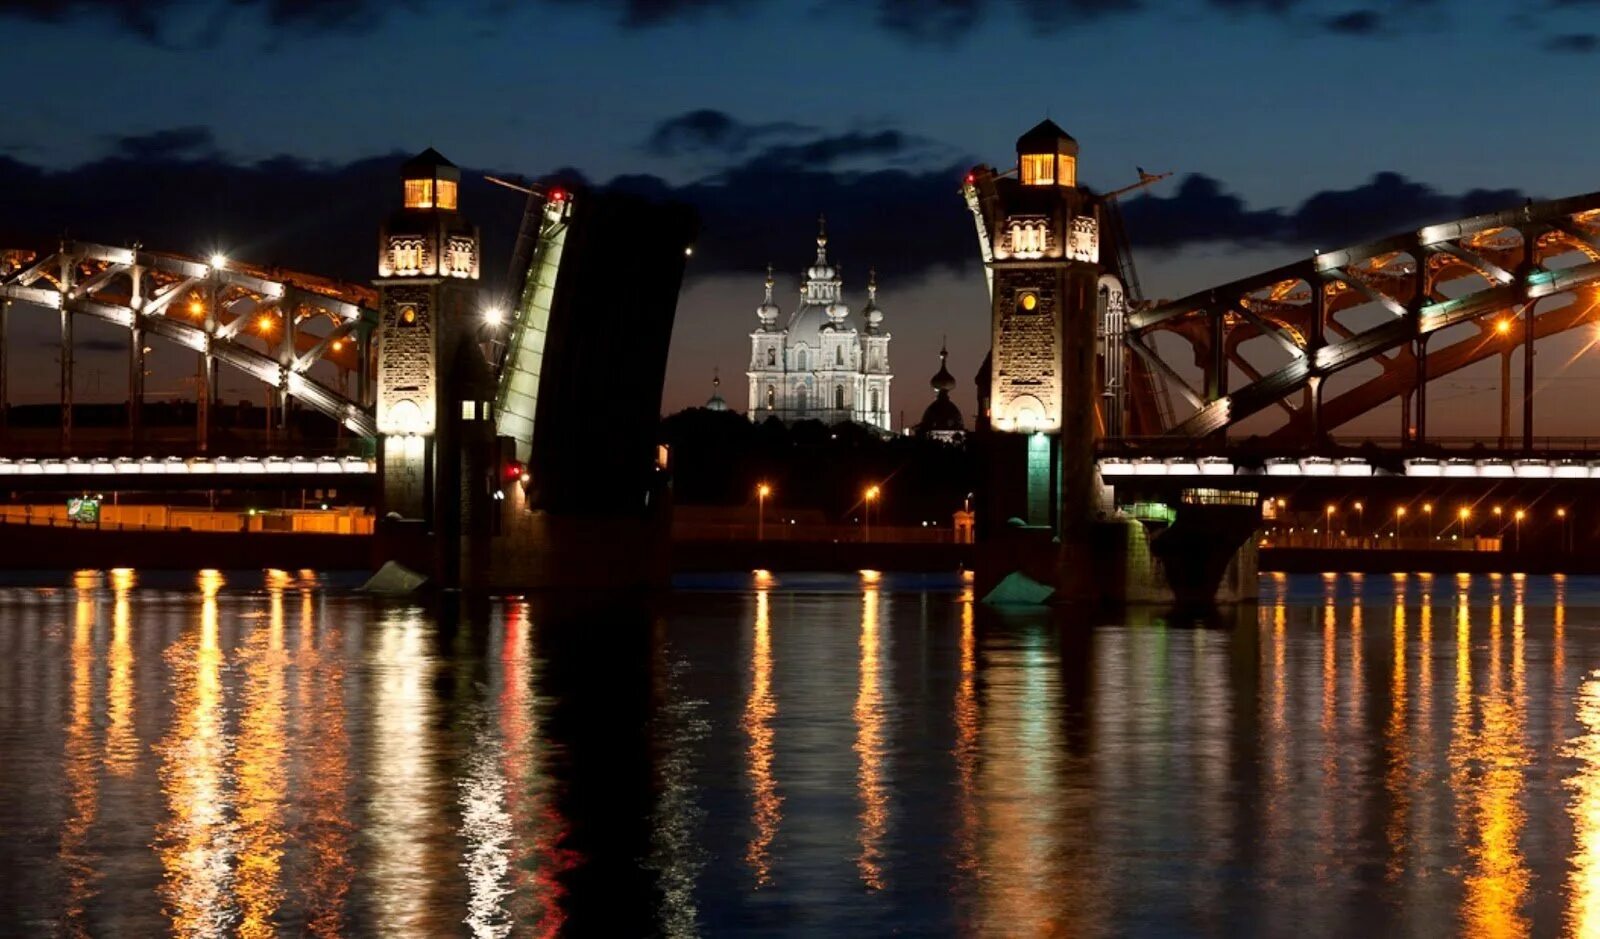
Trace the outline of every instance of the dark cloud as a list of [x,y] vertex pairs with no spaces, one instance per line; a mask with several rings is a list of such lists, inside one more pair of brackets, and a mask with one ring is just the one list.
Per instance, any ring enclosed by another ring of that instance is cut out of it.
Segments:
[[1172,196],[1144,195],[1126,202],[1122,213],[1134,245],[1159,250],[1172,250],[1200,243],[1271,244],[1329,250],[1357,244],[1428,224],[1506,209],[1524,203],[1529,196],[1518,190],[1472,190],[1449,195],[1393,172],[1381,172],[1359,187],[1315,193],[1293,209],[1248,210],[1240,197],[1227,193],[1218,181],[1201,175],[1186,176]]
[[112,142],[115,153],[120,156],[135,159],[194,156],[215,153],[213,133],[208,128],[192,125],[181,127],[164,129],[141,135],[131,135],[114,138]]
[[1383,26],[1382,15],[1376,10],[1354,10],[1326,18],[1323,22],[1324,28],[1330,32],[1355,36],[1367,36],[1379,33]]
[[[373,28],[398,11],[444,9],[466,17],[495,18],[524,5],[509,0],[0,0],[0,17],[62,22],[87,14],[106,18],[152,41],[160,41],[174,21],[192,21],[194,16],[173,17],[209,5],[208,22],[221,23],[234,12],[259,16],[275,28],[357,32]],[[1044,32],[1064,32],[1105,19],[1147,13],[1159,16],[1184,15],[1194,8],[1193,0],[869,0],[828,0],[831,5],[847,11],[865,10],[881,29],[910,40],[952,42],[995,17],[1012,16]],[[533,0],[538,3],[601,11],[625,28],[647,28],[678,21],[695,21],[709,14],[731,14],[778,6],[782,0]],[[1348,0],[1203,0],[1202,9],[1231,16],[1267,16],[1288,22],[1321,25],[1335,34],[1368,35],[1375,29],[1379,15],[1375,10],[1348,10]],[[1394,0],[1392,7],[1401,10],[1436,7],[1439,0]],[[1594,0],[1550,0],[1556,6],[1578,6]],[[790,2],[795,9],[810,9],[808,2]]]
[[645,143],[645,150],[660,155],[675,155],[707,152],[723,157],[743,154],[758,143],[776,138],[813,132],[812,128],[789,122],[745,123],[720,110],[710,109],[696,109],[663,121],[652,131]]
[[[205,255],[217,249],[253,264],[282,266],[361,282],[374,276],[373,231],[396,205],[401,153],[327,166],[285,157],[238,165],[216,154],[209,137],[184,127],[119,142],[111,156],[70,170],[50,171],[12,157],[0,157],[0,245],[48,247],[62,236]],[[841,169],[846,159],[895,156],[907,145],[897,130],[870,133],[819,135],[730,160],[715,175],[680,185],[649,175],[618,177],[607,185],[643,195],[686,202],[698,209],[704,225],[690,275],[761,270],[768,261],[790,272],[809,263],[816,215],[826,212],[837,255],[857,284],[868,266],[877,266],[886,281],[911,279],[937,268],[967,267],[977,260],[971,219],[957,193],[967,161],[948,160],[886,169]],[[1379,173],[1360,187],[1316,193],[1292,209],[1254,209],[1215,179],[1196,174],[1125,202],[1122,213],[1136,248],[1169,252],[1193,245],[1272,245],[1333,249],[1420,225],[1517,205],[1525,196],[1514,189],[1447,194],[1394,173]],[[483,227],[487,258],[506,259],[523,204],[517,196],[483,181],[481,171],[464,170],[463,209]],[[493,259],[484,274],[493,287],[507,275]],[[571,182],[583,182],[576,170],[554,174]]]
[[1600,35],[1593,33],[1571,33],[1550,37],[1543,44],[1543,48],[1552,52],[1580,54],[1587,54],[1600,50]]

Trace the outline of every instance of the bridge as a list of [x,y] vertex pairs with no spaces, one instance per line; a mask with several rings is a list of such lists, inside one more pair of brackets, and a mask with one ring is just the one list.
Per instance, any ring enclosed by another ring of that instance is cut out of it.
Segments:
[[[276,490],[374,492],[378,517],[372,565],[395,559],[447,586],[636,585],[660,578],[654,541],[666,525],[663,470],[654,436],[678,288],[697,224],[688,209],[610,193],[509,184],[527,203],[510,264],[510,303],[486,297],[479,284],[483,260],[478,230],[460,210],[460,170],[431,148],[400,167],[400,207],[379,229],[375,282],[362,286],[218,255],[210,258],[85,242],[0,250],[0,489],[11,491],[208,491],[258,492]],[[12,317],[23,313],[54,315],[59,332],[59,436],[51,452],[22,440],[9,404]],[[129,364],[125,438],[111,445],[74,426],[76,327],[86,319],[125,329]],[[195,430],[188,453],[169,439],[157,444],[145,423],[147,359],[159,342],[195,353]],[[263,388],[269,403],[266,440],[219,439],[219,372],[226,368]],[[309,414],[322,419],[326,439],[293,439],[292,418]],[[614,328],[624,310],[629,329]]]
[[[1538,437],[1535,405],[1537,343],[1600,323],[1600,193],[1525,205],[1407,231],[1361,245],[1329,251],[1173,301],[1143,299],[1116,198],[1159,177],[1105,195],[1077,185],[1078,142],[1048,120],[1019,138],[1014,167],[974,166],[960,189],[974,220],[991,296],[992,349],[978,383],[989,480],[980,495],[980,592],[1020,574],[1069,599],[1174,598],[1199,601],[1253,595],[1253,540],[1266,498],[1379,495],[1404,501],[1431,492],[1471,499],[1559,490],[1575,514],[1600,472],[1598,442]],[[1429,435],[1429,386],[1467,367],[1499,359],[1501,391],[1498,433],[1469,441]],[[1394,434],[1340,440],[1339,427],[1395,409]],[[1511,363],[1521,357],[1520,434],[1513,436]],[[1132,505],[1151,498],[1177,503],[1177,512],[1139,518]]]

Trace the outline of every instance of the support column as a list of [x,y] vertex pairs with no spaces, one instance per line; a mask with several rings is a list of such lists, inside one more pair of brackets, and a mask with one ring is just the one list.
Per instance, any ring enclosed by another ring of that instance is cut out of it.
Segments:
[[[72,443],[74,390],[73,385],[74,362],[73,357],[74,336],[73,332],[74,322],[71,314],[64,306],[60,313],[60,410],[61,428],[60,439],[63,453],[69,453]],[[66,296],[64,292],[63,297],[64,304]]]
[[1411,427],[1412,413],[1412,397],[1413,393],[1408,391],[1400,395],[1401,415],[1400,440],[1402,448],[1409,446],[1412,441]]
[[142,409],[144,393],[146,365],[145,336],[142,323],[144,301],[142,287],[142,269],[136,262],[130,269],[130,307],[134,316],[130,331],[130,355],[128,385],[128,421],[130,452],[137,450],[142,437]]
[[130,353],[128,383],[128,419],[129,441],[132,447],[137,448],[141,438],[142,408],[144,394],[146,362],[145,349],[145,334],[137,322],[130,332]]
[[1415,442],[1419,447],[1425,444],[1427,435],[1426,427],[1427,407],[1427,358],[1426,337],[1419,337],[1415,340],[1416,382],[1416,421]]
[[1511,403],[1510,379],[1512,350],[1508,342],[1507,347],[1502,350],[1500,356],[1500,419],[1499,448],[1504,451],[1510,447]]
[[1522,402],[1523,408],[1522,449],[1529,452],[1533,451],[1534,421],[1534,392],[1535,370],[1534,359],[1535,353],[1534,342],[1535,338],[1534,317],[1537,301],[1529,301],[1524,307],[1522,315],[1523,335],[1524,368]]
[[9,436],[9,393],[8,342],[9,323],[12,301],[0,301],[0,435]]

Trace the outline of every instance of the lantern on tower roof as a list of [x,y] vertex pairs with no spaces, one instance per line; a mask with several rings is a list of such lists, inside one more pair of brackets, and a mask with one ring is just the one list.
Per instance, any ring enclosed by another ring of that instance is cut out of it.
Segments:
[[1051,120],[1046,119],[1018,138],[1017,145],[1019,179],[1024,185],[1076,187],[1076,161],[1079,151],[1078,142]]
[[454,212],[458,207],[458,190],[461,177],[459,168],[436,150],[431,147],[401,165],[401,173],[405,189],[404,208],[409,209],[436,209]]

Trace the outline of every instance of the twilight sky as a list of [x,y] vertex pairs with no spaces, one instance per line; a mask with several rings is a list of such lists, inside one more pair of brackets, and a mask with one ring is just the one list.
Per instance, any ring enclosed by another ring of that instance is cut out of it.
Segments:
[[[1015,136],[1048,114],[1080,139],[1082,180],[1104,190],[1133,181],[1136,166],[1178,175],[1126,209],[1147,296],[1177,296],[1308,253],[1429,221],[1599,188],[1600,116],[1590,101],[1600,70],[1600,0],[621,0],[0,0],[0,23],[10,36],[0,69],[9,98],[0,132],[0,233],[8,243],[61,236],[230,255],[356,279],[371,278],[371,233],[398,194],[393,156],[433,145],[464,167],[535,177],[559,171],[686,199],[701,209],[706,230],[684,290],[666,392],[667,411],[705,400],[717,365],[729,400],[743,408],[744,367],[764,263],[775,263],[786,310],[823,211],[853,306],[863,302],[866,268],[878,267],[897,377],[893,407],[916,420],[945,334],[970,417],[971,379],[987,343],[987,304],[969,220],[954,190],[967,164],[1008,162]],[[485,225],[490,272],[503,277],[506,230],[521,207],[493,189],[469,186],[462,209]],[[1497,379],[1491,362],[1432,396],[1464,415],[1495,410]],[[120,398],[125,360],[108,331],[101,351],[80,358],[80,388]],[[1594,386],[1580,363],[1548,379],[1572,390]],[[50,400],[54,388],[42,377],[17,399]]]

